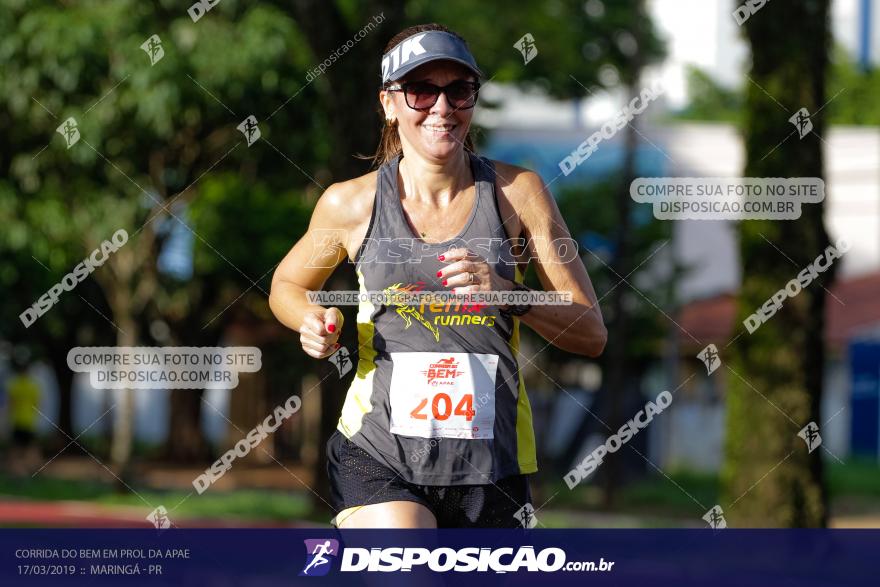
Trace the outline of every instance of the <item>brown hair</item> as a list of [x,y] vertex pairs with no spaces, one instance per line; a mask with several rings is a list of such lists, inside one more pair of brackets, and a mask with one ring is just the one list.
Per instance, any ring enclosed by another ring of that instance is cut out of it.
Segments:
[[[373,166],[378,167],[395,158],[401,153],[402,149],[396,120],[393,125],[388,125],[385,121],[383,108],[380,103],[378,111],[382,125],[381,135],[376,153],[372,157],[366,156],[360,156],[360,158],[373,160]],[[467,46],[466,41],[459,35],[441,24],[431,23],[408,27],[397,34],[390,40],[383,51],[383,55],[407,38],[417,33],[429,31],[440,31],[449,33],[457,37]],[[473,140],[469,129],[464,141],[464,148],[471,152],[475,151]],[[388,81],[383,87],[387,87],[397,82]]]

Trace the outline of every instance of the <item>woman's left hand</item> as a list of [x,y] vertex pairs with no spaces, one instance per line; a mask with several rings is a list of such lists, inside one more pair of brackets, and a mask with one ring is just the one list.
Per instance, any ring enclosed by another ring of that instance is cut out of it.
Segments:
[[438,259],[449,264],[438,272],[438,277],[445,286],[453,288],[453,294],[465,294],[477,292],[502,291],[507,291],[512,288],[513,282],[504,278],[497,274],[489,263],[483,258],[466,248],[452,248],[438,255]]

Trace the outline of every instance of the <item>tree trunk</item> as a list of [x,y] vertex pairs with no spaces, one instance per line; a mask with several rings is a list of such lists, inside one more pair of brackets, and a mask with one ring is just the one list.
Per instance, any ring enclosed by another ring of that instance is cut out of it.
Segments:
[[210,460],[211,454],[207,443],[201,429],[202,400],[205,390],[185,389],[174,389],[170,391],[169,414],[169,433],[165,444],[164,457],[169,460],[176,463],[185,463],[202,462]]
[[[629,322],[624,300],[632,294],[628,285],[620,284],[611,294],[611,304],[613,320],[608,348],[608,380],[605,390],[608,409],[606,422],[612,430],[603,430],[603,435],[615,434],[628,418],[621,407],[630,404],[625,395],[631,386],[627,384],[627,378],[632,376],[632,370],[629,365],[627,347],[629,340],[627,333]],[[615,283],[628,275],[633,264],[630,251],[631,210],[632,202],[629,193],[629,187],[635,176],[635,159],[638,140],[635,126],[638,120],[634,119],[623,130],[625,138],[623,167],[621,171],[621,188],[617,198],[617,218],[618,228],[615,240],[615,253],[612,279]],[[603,504],[606,509],[613,508],[617,489],[620,484],[624,451],[619,451],[606,457],[602,476]],[[627,85],[628,96],[636,95],[639,91],[636,83]]]
[[[822,447],[810,453],[798,432],[811,421],[823,432],[820,411],[824,361],[823,338],[825,288],[833,279],[834,265],[795,297],[785,300],[781,309],[752,334],[744,330],[731,348],[728,374],[726,460],[722,475],[723,491],[721,504],[728,524],[739,526],[824,527],[827,523],[827,494],[822,475]],[[829,41],[828,0],[806,0],[798,3],[768,4],[747,21],[745,28],[753,53],[746,103],[746,160],[745,177],[823,177],[822,138],[825,132],[824,113],[815,114],[826,104],[825,81]],[[738,325],[824,251],[829,242],[823,223],[823,204],[804,204],[800,220],[747,221],[740,224],[740,251],[743,267],[743,283],[738,302]],[[801,139],[788,119],[803,106],[810,112],[814,130]]]
[[[67,354],[72,346],[57,343],[47,336],[46,347],[48,351],[48,357],[51,364],[57,381],[59,397],[59,403],[56,423],[59,429],[53,436],[53,447],[58,451],[67,446],[71,439],[76,437],[73,431],[72,420],[72,392],[74,373],[67,364]],[[67,339],[63,341],[76,345],[75,340]]]
[[[111,447],[111,461],[117,475],[124,478],[131,457],[134,428],[134,389],[124,389],[122,393],[115,412],[113,440]],[[127,311],[117,307],[114,311],[114,321],[119,328],[117,336],[117,346],[122,347],[131,347],[137,345],[138,335],[138,327],[136,321]]]

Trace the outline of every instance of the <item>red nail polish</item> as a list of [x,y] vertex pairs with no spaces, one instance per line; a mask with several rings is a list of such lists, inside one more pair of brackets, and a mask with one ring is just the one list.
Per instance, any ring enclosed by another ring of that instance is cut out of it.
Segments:
[[447,280],[443,280],[442,285],[445,286],[447,285]]
[[437,277],[440,277],[442,275],[442,271],[437,271]]
[[443,261],[445,258],[445,256],[443,255],[439,255],[438,258],[439,260]]
[[335,325],[333,324],[331,324],[327,326],[327,331],[331,333],[335,332]]

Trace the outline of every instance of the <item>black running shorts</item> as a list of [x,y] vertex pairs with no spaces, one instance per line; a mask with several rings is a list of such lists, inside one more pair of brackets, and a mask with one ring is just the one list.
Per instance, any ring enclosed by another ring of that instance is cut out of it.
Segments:
[[435,516],[438,528],[523,528],[522,509],[528,503],[527,512],[532,509],[528,475],[515,475],[499,480],[496,484],[443,486],[417,485],[406,482],[393,471],[377,461],[337,429],[327,442],[328,472],[334,510],[338,513],[347,508],[401,500],[418,502],[428,508]]

